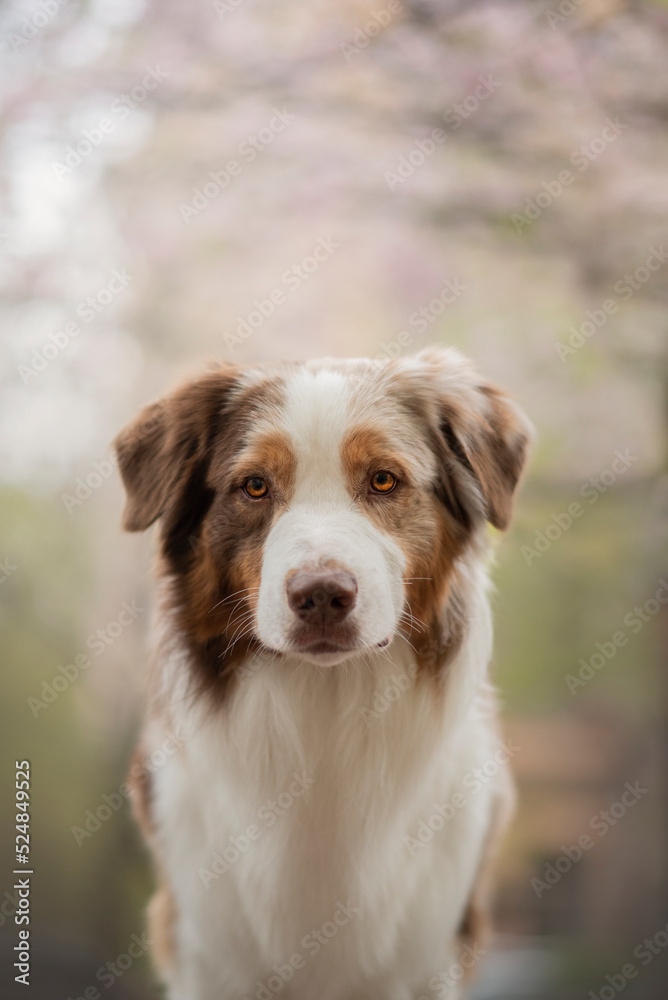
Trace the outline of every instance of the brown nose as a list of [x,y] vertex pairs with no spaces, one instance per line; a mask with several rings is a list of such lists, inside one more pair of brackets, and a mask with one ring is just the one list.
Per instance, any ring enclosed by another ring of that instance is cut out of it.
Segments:
[[327,626],[339,623],[348,615],[356,603],[357,583],[353,575],[343,570],[327,570],[315,572],[298,572],[287,580],[287,593],[289,606],[301,620],[309,624]]

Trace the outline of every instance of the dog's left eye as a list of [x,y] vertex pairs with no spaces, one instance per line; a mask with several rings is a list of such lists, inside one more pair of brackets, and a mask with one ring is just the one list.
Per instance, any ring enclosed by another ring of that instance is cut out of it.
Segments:
[[397,486],[397,479],[393,474],[387,471],[379,471],[371,479],[370,485],[372,490],[377,493],[386,494],[391,492]]
[[257,476],[248,478],[244,483],[243,488],[246,495],[253,499],[260,499],[266,497],[269,492],[269,488],[265,480]]

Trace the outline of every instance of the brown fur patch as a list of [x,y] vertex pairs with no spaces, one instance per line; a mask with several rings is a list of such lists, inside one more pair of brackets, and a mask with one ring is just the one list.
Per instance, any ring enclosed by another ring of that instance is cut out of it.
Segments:
[[238,370],[230,367],[211,372],[194,382],[189,383],[163,400],[145,407],[134,421],[119,434],[114,443],[121,474],[128,494],[124,517],[124,528],[131,531],[144,530],[160,517],[166,518],[174,531],[175,507],[187,486],[193,494],[202,492],[203,469],[206,465],[211,443],[221,428],[221,416],[226,398],[236,384]]
[[297,461],[287,434],[280,430],[275,429],[263,433],[252,440],[249,446],[245,448],[234,457],[229,472],[225,472],[225,479],[238,484],[250,476],[259,474],[269,481],[275,502],[282,506],[286,506],[294,491]]
[[[415,648],[420,671],[438,674],[460,645],[465,633],[454,605],[444,614],[453,585],[456,560],[464,551],[465,535],[431,490],[425,490],[412,473],[412,455],[396,447],[380,429],[362,425],[352,429],[342,444],[342,459],[350,491],[378,527],[392,536],[404,553],[407,563],[407,575],[404,581],[407,610],[401,622],[401,629]],[[369,480],[378,471],[391,471],[398,479],[396,489],[385,495],[369,492]],[[416,440],[415,451],[419,451],[420,442]]]
[[485,384],[476,387],[480,397],[485,403],[484,407],[476,407],[445,399],[441,406],[441,431],[461,467],[475,477],[485,502],[485,512],[489,521],[500,530],[506,530],[510,524],[513,496],[525,463],[529,440],[527,427],[506,395],[491,385]]
[[469,363],[455,353],[433,350],[421,354],[436,398],[436,421],[439,435],[447,447],[454,498],[465,515],[482,516],[500,530],[506,530],[510,523],[513,497],[523,470],[532,433],[529,422],[508,395],[488,382],[481,381]]
[[[252,631],[253,616],[256,608],[265,540],[277,516],[285,509],[293,493],[296,461],[286,437],[277,430],[252,438],[247,425],[242,438],[230,436],[216,452],[212,461],[209,477],[214,493],[214,498],[201,526],[189,568],[174,579],[175,605],[183,629],[197,655],[201,683],[209,689],[216,687],[222,694],[230,680],[235,666],[259,647]],[[270,484],[271,498],[254,501],[243,495],[242,482],[254,475],[261,475]],[[237,455],[231,450],[240,440],[249,442]]]
[[[282,399],[282,381],[278,373],[248,381],[238,368],[227,367],[210,373],[180,389],[162,401],[148,407],[115,440],[119,464],[128,495],[124,524],[128,530],[142,530],[161,517],[159,573],[172,579],[171,602],[193,658],[196,687],[223,692],[231,678],[234,666],[259,647],[249,627],[255,606],[264,542],[278,510],[286,504],[294,487],[295,461],[286,438],[274,428]],[[266,476],[273,487],[273,502],[252,501],[241,494],[242,481],[253,474]]]

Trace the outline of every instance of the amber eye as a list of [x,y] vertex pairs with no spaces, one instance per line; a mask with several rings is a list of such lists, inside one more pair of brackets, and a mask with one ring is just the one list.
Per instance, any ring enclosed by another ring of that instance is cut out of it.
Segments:
[[247,479],[243,486],[244,491],[249,498],[256,499],[260,499],[266,497],[269,492],[268,484],[260,477],[255,476]]
[[387,471],[379,471],[371,479],[371,488],[374,492],[384,494],[390,493],[395,487],[397,483],[396,477],[391,473]]

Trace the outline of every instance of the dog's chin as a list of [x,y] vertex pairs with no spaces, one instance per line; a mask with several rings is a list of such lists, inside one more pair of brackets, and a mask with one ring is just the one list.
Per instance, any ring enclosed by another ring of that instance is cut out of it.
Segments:
[[271,651],[299,659],[321,667],[332,667],[347,661],[385,648],[390,645],[393,636],[389,636],[379,642],[369,644],[358,640],[344,643],[324,638],[309,642],[291,640],[279,648],[275,648]]

